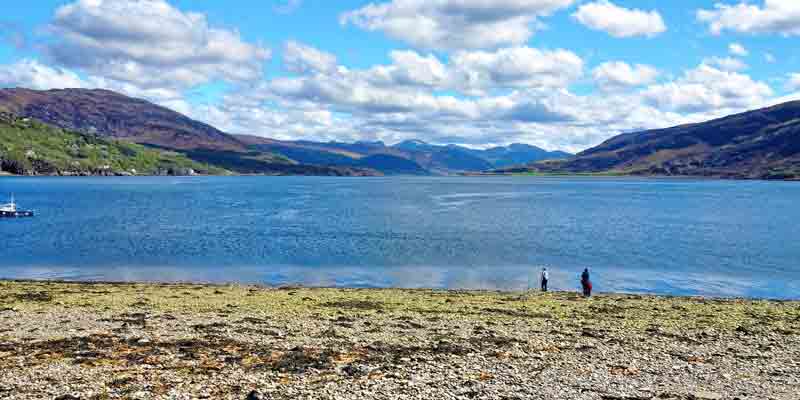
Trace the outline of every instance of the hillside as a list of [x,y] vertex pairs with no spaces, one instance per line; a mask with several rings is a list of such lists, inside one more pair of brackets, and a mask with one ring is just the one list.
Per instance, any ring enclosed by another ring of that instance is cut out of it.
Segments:
[[[103,138],[141,144],[153,149],[164,150],[160,154],[173,153],[200,165],[207,164],[241,174],[294,175],[343,175],[381,175],[373,169],[345,166],[334,166],[306,165],[279,154],[253,150],[236,138],[213,127],[147,101],[129,97],[107,90],[69,89],[41,91],[17,88],[13,89],[0,89],[0,111],[41,122],[70,131],[78,132],[96,138]],[[122,147],[128,144],[118,143]]]
[[691,176],[758,179],[800,179],[800,100],[700,123],[619,135],[595,147],[566,160],[535,163],[523,168],[506,169],[506,172],[582,173],[605,173],[639,175]]
[[3,112],[0,116],[0,171],[21,175],[184,175],[196,174],[225,174],[229,171],[194,161],[179,153],[152,149],[137,144],[105,139],[92,135],[72,132],[50,126],[28,118],[19,118]]
[[73,131],[90,133],[105,137],[124,139],[131,142],[154,145],[175,149],[193,149],[200,148],[230,150],[240,150],[245,147],[236,138],[206,124],[196,121],[176,112],[144,100],[129,97],[107,90],[67,89],[40,91],[16,88],[14,89],[0,89],[0,109],[19,116],[33,118],[49,124]]

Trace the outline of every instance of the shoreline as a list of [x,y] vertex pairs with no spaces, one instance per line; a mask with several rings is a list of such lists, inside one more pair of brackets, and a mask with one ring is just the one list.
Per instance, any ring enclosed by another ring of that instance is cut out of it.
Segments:
[[[439,288],[433,287],[368,287],[346,286],[311,286],[300,284],[284,284],[278,285],[241,281],[176,281],[94,280],[46,279],[28,279],[0,278],[0,286],[4,283],[17,284],[44,284],[94,286],[140,286],[173,287],[195,286],[215,288],[238,287],[250,287],[265,290],[343,290],[366,291],[409,291],[455,293],[477,293],[501,295],[530,295],[541,294],[540,289],[532,287],[526,290],[502,289]],[[733,296],[715,295],[683,295],[677,294],[627,291],[598,291],[594,290],[592,297],[611,296],[639,296],[647,298],[671,300],[670,299],[719,301],[746,301],[755,302],[800,303],[800,296],[794,298]],[[580,290],[550,289],[547,294],[580,295]]]
[[571,292],[538,293],[413,289],[272,288],[250,285],[168,283],[16,281],[0,280],[0,397],[11,399],[260,399],[317,399],[524,398],[588,400],[693,399],[716,400],[763,398],[795,400],[800,371],[800,301],[698,298],[606,293],[587,299]]
[[202,174],[186,175],[59,175],[18,175],[0,171],[0,177],[37,178],[116,178],[159,177],[167,178],[186,177],[319,177],[342,178],[391,178],[395,177],[404,178],[410,177],[423,178],[502,178],[571,178],[604,179],[673,180],[679,181],[683,180],[710,181],[764,182],[800,182],[800,178],[776,179],[712,176],[672,175],[641,175],[576,173],[572,174],[550,173],[529,174],[515,173],[462,173],[451,175],[343,175],[309,175],[299,174],[293,175],[271,174],[240,174],[236,173],[213,175]]

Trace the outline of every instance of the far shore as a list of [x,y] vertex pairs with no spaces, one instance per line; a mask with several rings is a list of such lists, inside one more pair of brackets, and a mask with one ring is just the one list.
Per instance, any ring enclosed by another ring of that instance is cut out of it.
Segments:
[[504,292],[449,290],[359,289],[286,287],[278,288],[242,285],[17,281],[0,281],[0,398],[9,399],[435,399],[716,400],[757,399],[796,400],[800,376],[800,302],[617,294],[604,294],[586,299],[576,293]]
[[18,175],[0,171],[0,176],[5,177],[34,178],[100,178],[157,177],[169,178],[182,177],[320,177],[343,178],[381,178],[404,177],[436,177],[440,178],[455,177],[507,177],[559,178],[615,179],[641,179],[684,180],[713,181],[752,181],[775,182],[798,182],[800,179],[770,179],[734,177],[676,175],[643,175],[576,173],[571,174],[567,173],[487,173],[478,172],[449,175],[396,175],[374,176],[350,176],[316,175],[244,174],[234,173],[230,174],[210,175],[199,174],[191,175]]

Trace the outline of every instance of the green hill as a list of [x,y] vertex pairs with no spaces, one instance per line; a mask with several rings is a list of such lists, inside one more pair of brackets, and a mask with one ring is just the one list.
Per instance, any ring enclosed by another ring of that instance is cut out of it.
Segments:
[[202,174],[228,174],[227,170],[191,160],[184,155],[176,152],[158,150],[131,143],[102,138],[92,135],[73,132],[50,126],[32,119],[18,117],[5,113],[0,113],[0,171],[20,175],[181,175]]

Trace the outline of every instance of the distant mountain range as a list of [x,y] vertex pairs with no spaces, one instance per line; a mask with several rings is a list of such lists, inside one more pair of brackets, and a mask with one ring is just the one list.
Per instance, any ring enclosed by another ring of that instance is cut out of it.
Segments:
[[706,122],[619,135],[573,157],[562,160],[532,163],[524,167],[506,168],[502,172],[562,173],[620,174],[633,175],[688,176],[754,179],[800,179],[800,101],[795,101],[734,115]]
[[452,145],[439,146],[412,139],[389,147],[381,142],[340,143],[336,142],[322,143],[306,141],[282,141],[261,137],[262,131],[255,135],[231,135],[166,108],[144,100],[132,98],[108,90],[69,89],[40,91],[16,88],[0,90],[0,111],[21,117],[34,119],[56,127],[83,134],[147,145],[154,149],[179,153],[194,161],[237,173],[268,174],[358,175],[384,175],[405,174],[418,175],[478,172],[537,161],[568,157],[568,153],[547,151],[534,146],[515,144],[510,146],[481,150]]
[[550,152],[534,146],[516,144],[506,147],[498,147],[482,150],[453,145],[432,145],[419,140],[411,140],[388,146],[382,142],[362,142],[350,143],[330,142],[326,143],[303,141],[284,141],[244,135],[236,135],[238,139],[247,144],[253,149],[280,154],[301,163],[324,165],[339,165],[355,167],[373,168],[388,174],[447,174],[463,172],[479,172],[512,165],[522,165],[529,162],[568,157],[571,155],[563,152]]
[[[519,144],[487,149],[476,149],[454,145],[434,145],[415,139],[392,145],[376,142],[341,143],[337,142],[283,141],[262,137],[268,131],[253,135],[232,135],[158,105],[105,90],[72,89],[41,91],[25,89],[0,89],[0,128],[4,143],[0,143],[0,170],[13,173],[90,174],[126,173],[132,169],[142,173],[179,173],[190,170],[205,173],[227,173],[301,175],[345,175],[356,176],[452,174],[492,171],[504,173],[612,174],[627,175],[691,176],[760,179],[800,179],[800,102],[791,102],[705,122],[669,128],[622,134],[575,156],[562,152],[550,152],[534,146]],[[61,129],[50,129],[36,121]]]

